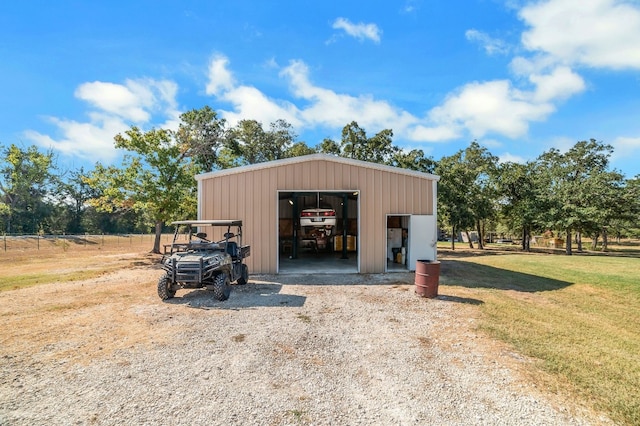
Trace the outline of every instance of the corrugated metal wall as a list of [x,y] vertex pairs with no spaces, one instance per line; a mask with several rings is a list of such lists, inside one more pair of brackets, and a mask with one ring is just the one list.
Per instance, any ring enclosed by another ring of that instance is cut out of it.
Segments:
[[311,191],[324,190],[350,192],[360,191],[359,243],[360,273],[379,273],[385,271],[386,259],[386,214],[433,214],[433,180],[425,177],[390,171],[325,160],[313,160],[296,163],[290,163],[257,169],[239,168],[237,173],[227,173],[204,175],[200,180],[200,196],[199,219],[242,219],[244,224],[244,242],[251,245],[252,254],[247,260],[251,273],[276,273],[278,252],[278,191]]

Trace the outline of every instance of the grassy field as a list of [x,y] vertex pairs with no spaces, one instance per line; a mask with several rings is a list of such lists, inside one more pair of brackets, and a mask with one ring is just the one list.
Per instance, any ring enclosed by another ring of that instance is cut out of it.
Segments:
[[569,256],[558,254],[528,254],[499,250],[473,251],[440,249],[442,261],[441,294],[451,294],[476,303],[481,312],[481,329],[512,346],[517,351],[532,358],[535,365],[531,372],[534,380],[551,390],[576,396],[594,409],[605,412],[618,424],[640,425],[640,251],[627,248],[615,254],[603,255],[584,254]]
[[[62,282],[93,278],[129,265],[136,262],[130,253],[147,253],[153,248],[154,235],[146,235],[61,237],[4,237],[0,251],[0,261],[3,265],[0,269],[0,291],[16,289],[53,282]],[[170,236],[164,234],[161,241],[164,244],[170,242]]]

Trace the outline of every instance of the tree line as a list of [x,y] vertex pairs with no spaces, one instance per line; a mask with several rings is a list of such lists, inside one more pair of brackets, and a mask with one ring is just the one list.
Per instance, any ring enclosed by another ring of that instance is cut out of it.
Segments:
[[487,232],[494,232],[521,236],[522,248],[528,250],[531,236],[543,232],[561,232],[566,238],[567,253],[571,254],[573,237],[580,244],[580,235],[588,235],[595,243],[601,239],[605,248],[610,235],[636,237],[640,236],[640,185],[638,176],[630,179],[610,168],[609,160],[614,148],[595,140],[577,142],[566,154],[554,148],[525,164],[508,162],[502,163],[484,147],[474,141],[465,149],[436,161],[419,149],[405,150],[393,144],[393,130],[385,129],[370,137],[354,120],[344,127],[339,141],[326,138],[314,147],[298,139],[291,125],[283,120],[274,121],[265,129],[260,121],[242,120],[232,127],[212,109],[207,106],[181,114],[178,130],[160,129],[142,130],[134,125],[114,138],[115,147],[123,151],[123,159],[120,165],[107,165],[97,162],[92,170],[59,170],[53,150],[43,151],[34,146],[20,147],[14,144],[1,147],[3,155],[0,164],[0,229],[7,233],[122,233],[155,231],[154,251],[159,251],[160,236],[167,222],[197,216],[197,187],[194,175],[205,172],[316,153],[323,153],[436,174],[441,177],[438,187],[438,217],[440,226],[454,236],[461,232],[477,231],[480,249]]

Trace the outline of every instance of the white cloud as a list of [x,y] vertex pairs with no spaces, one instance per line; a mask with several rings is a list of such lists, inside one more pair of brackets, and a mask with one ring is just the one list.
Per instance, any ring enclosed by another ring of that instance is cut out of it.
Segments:
[[[351,96],[313,85],[309,79],[309,71],[307,65],[301,61],[291,61],[289,65],[281,70],[279,75],[287,80],[293,96],[300,101],[301,106],[297,106],[293,103],[269,98],[257,88],[249,86],[231,86],[212,94],[218,99],[230,103],[234,109],[220,111],[222,117],[232,125],[243,119],[254,119],[265,124],[282,118],[298,129],[320,127],[340,129],[350,121],[355,121],[369,132],[376,132],[386,128],[392,128],[396,135],[407,133],[409,128],[418,123],[418,119],[405,111],[399,110],[387,102],[374,99],[371,95]],[[233,75],[226,67],[228,61],[218,58],[219,63],[224,63],[224,70],[219,70],[223,75]],[[228,81],[234,81],[231,76]]]
[[524,135],[528,130],[529,121],[541,121],[554,111],[554,107],[548,103],[533,103],[533,94],[515,89],[508,80],[497,80],[483,83],[471,83],[464,86],[455,93],[448,96],[444,104],[431,110],[429,116],[433,122],[443,124],[448,123],[465,127],[473,137],[481,137],[490,132],[502,134],[512,138]]
[[614,151],[612,155],[612,161],[637,158],[639,157],[640,149],[640,137],[619,137],[615,139],[610,143],[614,147]]
[[77,121],[54,118],[48,120],[57,127],[62,136],[56,139],[44,134],[31,130],[24,132],[25,138],[42,147],[55,149],[65,155],[76,156],[93,161],[112,162],[117,156],[117,152],[114,146],[114,136],[126,130],[130,127],[120,119],[111,115],[97,114],[92,114],[91,121],[83,123]]
[[248,86],[239,86],[221,94],[220,99],[231,103],[234,107],[234,111],[221,111],[222,117],[226,119],[232,127],[239,121],[243,119],[249,119],[258,121],[265,125],[281,118],[297,128],[302,124],[299,118],[299,112],[294,104],[283,101],[277,101],[269,98],[263,93],[254,87]]
[[345,94],[340,94],[333,91],[315,86],[309,81],[308,68],[302,61],[292,61],[280,74],[289,79],[294,96],[309,101],[309,105],[300,111],[301,118],[310,125],[345,126],[348,121],[355,120],[361,126],[376,131],[391,127],[397,133],[417,119],[405,111],[401,111],[384,101],[376,100],[370,95],[353,96]]
[[82,84],[76,89],[75,94],[76,97],[89,103],[94,107],[137,123],[146,121],[150,118],[148,111],[145,111],[144,107],[152,103],[153,96],[150,89],[129,80],[123,85],[106,82],[95,81]]
[[488,55],[501,54],[505,54],[509,52],[509,48],[506,43],[502,40],[494,38],[483,32],[479,31],[475,29],[470,29],[465,32],[465,36],[468,40],[472,41],[477,42],[483,47],[485,51]]
[[461,130],[459,126],[452,125],[432,126],[419,124],[408,128],[406,132],[406,137],[410,140],[414,141],[433,142],[442,142],[461,137]]
[[529,78],[536,88],[533,100],[540,103],[548,102],[558,100],[566,99],[585,90],[585,84],[582,78],[567,67],[558,67],[550,73],[545,75],[539,74],[532,74]]
[[522,34],[522,42],[525,48],[531,51],[544,53],[553,57],[557,62],[615,69],[631,68],[636,69],[640,68],[640,9],[636,3],[617,0],[548,0],[530,4],[520,10],[519,16],[530,28]]
[[524,157],[512,154],[508,152],[499,155],[499,162],[502,163],[506,163],[508,162],[522,164],[524,164],[528,161]]
[[66,155],[77,156],[91,160],[111,162],[119,155],[114,145],[114,136],[127,130],[132,124],[141,125],[149,123],[153,116],[162,115],[167,121],[158,125],[163,128],[177,128],[179,117],[176,100],[177,86],[174,82],[165,80],[143,79],[139,80],[126,80],[124,85],[98,81],[81,84],[75,91],[75,96],[89,104],[94,109],[88,113],[89,120],[85,122],[49,117],[48,121],[55,126],[60,136],[55,138],[33,130],[24,131],[25,138],[42,147],[55,149]]
[[205,89],[206,94],[211,95],[218,95],[223,91],[228,90],[234,86],[235,82],[232,75],[227,68],[229,62],[227,58],[221,55],[216,55],[210,62],[208,72],[208,82]]
[[338,17],[333,24],[331,28],[343,30],[348,35],[356,38],[361,41],[368,39],[376,43],[380,42],[382,32],[376,24],[370,23],[369,24],[361,23],[356,24],[343,17]]
[[[232,110],[222,111],[221,115],[232,125],[242,119],[255,119],[265,124],[280,118],[284,119],[300,130],[320,127],[332,129],[341,128],[352,120],[372,134],[386,128],[392,128],[396,137],[416,142],[440,142],[459,138],[468,135],[477,138],[490,134],[504,135],[512,138],[521,137],[527,133],[530,122],[545,120],[555,109],[554,103],[585,89],[581,78],[566,67],[559,67],[546,74],[542,72],[529,77],[534,89],[529,91],[520,90],[507,80],[470,83],[451,93],[440,106],[433,108],[424,118],[420,118],[383,100],[378,100],[369,94],[354,95],[339,93],[313,84],[310,79],[308,66],[302,61],[292,61],[279,74],[287,80],[292,94],[297,101],[287,102],[269,98],[257,88],[246,86],[226,86],[215,93],[216,98],[231,103]],[[225,81],[234,82],[226,57],[215,58],[217,75],[226,75]]]

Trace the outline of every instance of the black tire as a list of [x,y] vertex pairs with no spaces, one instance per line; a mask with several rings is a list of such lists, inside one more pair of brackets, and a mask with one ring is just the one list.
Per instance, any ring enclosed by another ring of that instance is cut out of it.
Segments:
[[174,297],[176,292],[172,287],[172,283],[168,275],[164,273],[164,275],[160,277],[157,287],[158,294],[161,300],[167,300]]
[[228,274],[224,273],[220,273],[214,278],[214,282],[213,289],[214,297],[219,301],[224,301],[228,299],[230,294],[231,290],[230,280]]
[[248,267],[246,264],[242,264],[241,267],[241,275],[236,281],[238,285],[244,285],[248,283],[249,277],[249,272]]

